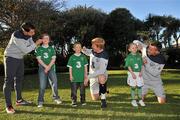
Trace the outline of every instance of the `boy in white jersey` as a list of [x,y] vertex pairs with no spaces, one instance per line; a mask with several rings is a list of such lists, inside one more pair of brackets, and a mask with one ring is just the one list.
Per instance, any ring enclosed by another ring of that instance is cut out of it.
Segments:
[[106,100],[106,96],[105,94],[107,90],[106,85],[106,81],[108,76],[107,71],[108,59],[108,55],[106,51],[104,50],[105,42],[103,38],[94,38],[92,41],[92,49],[88,49],[84,48],[83,51],[83,53],[89,56],[90,56],[90,68],[88,77],[90,81],[90,87],[91,95],[93,100],[98,100],[100,94],[101,98],[101,107],[103,108],[107,107]]

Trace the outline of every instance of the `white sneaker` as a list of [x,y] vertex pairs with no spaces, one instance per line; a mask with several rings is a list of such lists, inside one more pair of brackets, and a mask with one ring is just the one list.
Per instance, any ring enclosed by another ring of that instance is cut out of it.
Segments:
[[58,104],[61,104],[63,102],[59,99],[55,99],[57,100],[53,100]]
[[39,108],[43,107],[43,103],[41,102],[39,102],[37,107]]
[[132,100],[131,102],[132,106],[137,107],[138,107],[138,105],[136,101],[137,100]]
[[40,108],[44,106],[43,105],[39,105],[36,107]]
[[9,114],[14,114],[15,112],[14,108],[11,106],[10,106],[6,108],[6,112]]
[[80,104],[83,106],[87,105],[86,104],[85,102]]
[[139,100],[139,104],[142,106],[145,106],[145,103],[141,100]]

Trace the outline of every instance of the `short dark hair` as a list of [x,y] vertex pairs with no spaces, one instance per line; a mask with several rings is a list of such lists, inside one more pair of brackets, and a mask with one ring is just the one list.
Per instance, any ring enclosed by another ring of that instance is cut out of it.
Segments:
[[32,23],[28,22],[25,22],[21,25],[21,29],[24,31],[29,32],[31,29],[35,29],[35,27]]
[[162,44],[161,43],[156,41],[157,42],[151,42],[150,45],[153,46],[154,46],[160,51],[162,47]]

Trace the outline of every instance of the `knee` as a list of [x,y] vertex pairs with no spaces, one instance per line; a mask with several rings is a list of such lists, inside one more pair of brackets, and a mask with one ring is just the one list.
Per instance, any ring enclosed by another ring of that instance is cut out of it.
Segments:
[[99,83],[101,84],[105,84],[106,80],[106,79],[105,75],[99,75],[98,78]]
[[165,104],[166,103],[166,99],[162,97],[158,97],[158,100],[159,104]]
[[40,85],[40,89],[39,87],[40,91],[45,91],[46,87],[45,85]]
[[99,94],[91,94],[91,97],[93,101],[95,101],[99,100]]

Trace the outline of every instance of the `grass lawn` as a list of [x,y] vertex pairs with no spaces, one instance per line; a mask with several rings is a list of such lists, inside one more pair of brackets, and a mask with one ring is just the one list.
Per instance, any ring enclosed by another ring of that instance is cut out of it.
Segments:
[[[6,114],[5,110],[4,99],[2,91],[3,77],[0,77],[0,83],[1,88],[0,93],[0,120],[36,120],[40,119],[49,120],[58,120],[63,119],[61,120],[79,119],[92,120],[90,119],[97,120],[95,119],[104,120],[118,119],[125,120],[180,120],[180,76],[179,71],[164,71],[162,76],[167,97],[167,104],[162,105],[158,104],[156,98],[152,92],[150,91],[145,102],[147,107],[141,107],[135,108],[131,106],[130,101],[130,92],[129,88],[126,83],[126,71],[109,71],[108,88],[110,93],[107,95],[108,107],[102,110],[100,107],[100,101],[91,101],[90,95],[89,88],[86,89],[86,94],[87,104],[86,106],[82,106],[79,104],[77,108],[71,108],[70,89],[70,84],[68,78],[69,78],[67,73],[62,73],[58,74],[59,90],[60,95],[63,101],[63,104],[57,105],[52,101],[51,96],[51,90],[49,86],[47,89],[45,95],[45,104],[43,108],[37,108],[38,84],[38,74],[32,75],[26,75],[23,86],[23,95],[24,99],[29,100],[33,102],[33,104],[28,106],[14,106],[17,111],[14,115],[10,115]],[[12,95],[13,105],[15,100],[15,96],[14,91]]]

